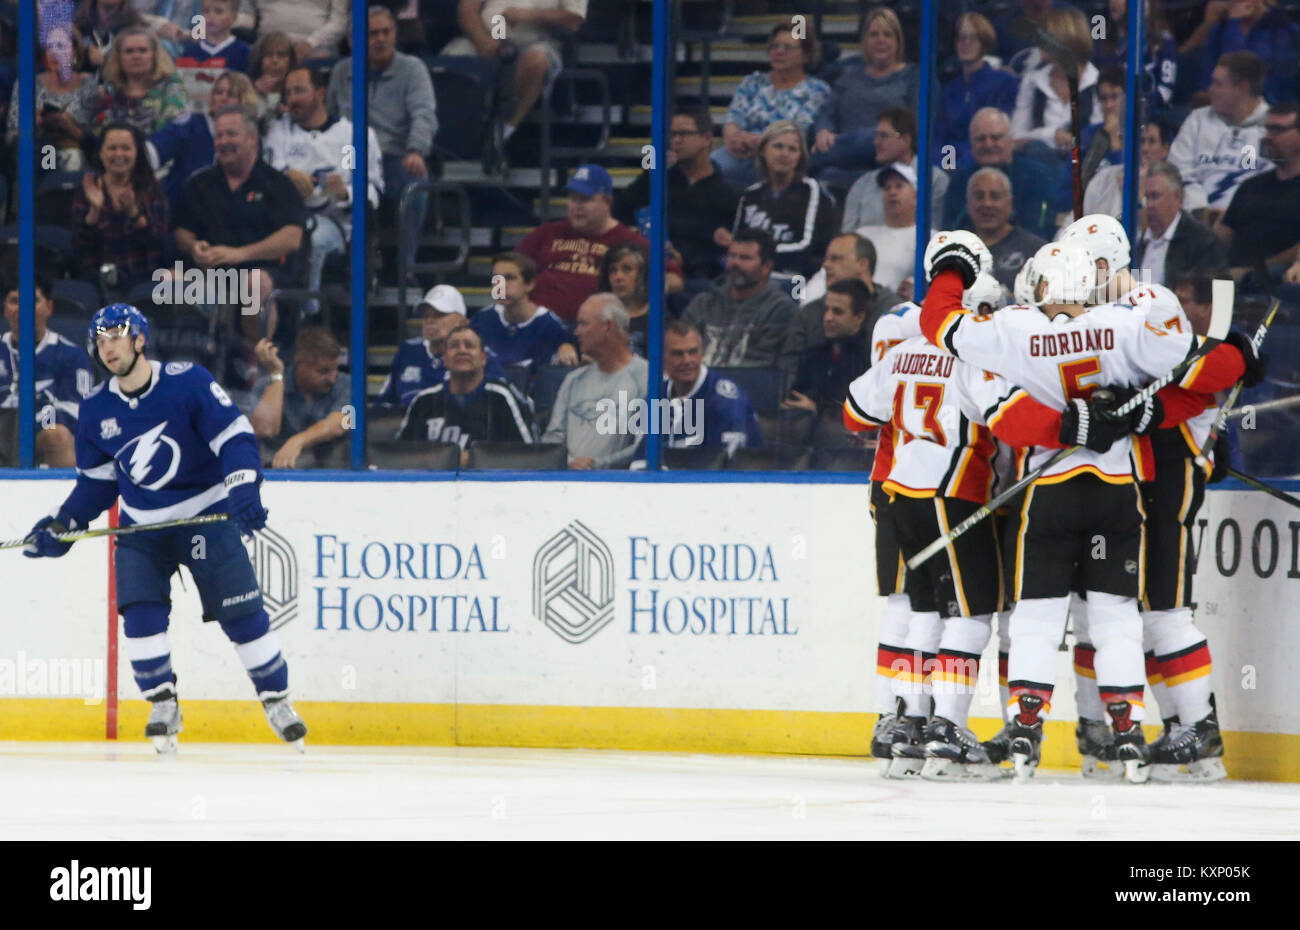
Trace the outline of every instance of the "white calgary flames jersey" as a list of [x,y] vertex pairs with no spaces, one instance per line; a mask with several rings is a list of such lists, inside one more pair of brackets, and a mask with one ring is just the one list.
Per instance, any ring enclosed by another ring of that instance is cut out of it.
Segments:
[[909,301],[896,305],[877,319],[872,331],[872,364],[877,364],[892,347],[909,338],[921,335],[920,320],[921,308],[918,304]]
[[923,336],[915,335],[890,348],[876,364],[850,384],[846,405],[848,412],[861,423],[892,425],[890,469],[882,487],[887,491],[913,497],[954,497],[978,503],[987,502],[993,481],[992,460],[996,445],[984,417],[1016,391],[1005,380],[963,362],[950,353],[931,345]]
[[[1193,334],[1169,330],[1153,315],[1155,308],[1135,314],[1133,304],[1100,305],[1071,319],[1060,317],[1053,323],[1037,308],[1014,305],[988,315],[961,313],[955,306],[936,332],[938,341],[963,360],[995,372],[1019,386],[1037,401],[1062,411],[1070,398],[1086,398],[1094,388],[1113,384],[1140,387],[1170,371],[1192,353],[1199,342]],[[1104,453],[1081,449],[1046,472],[1041,480],[1053,482],[1087,471],[1111,482],[1124,482],[1141,473],[1133,459],[1133,444],[1126,436]],[[1033,447],[1021,458],[1021,474],[1044,463],[1056,450]],[[1183,382],[1190,382],[1198,372],[1199,364],[1192,366]]]

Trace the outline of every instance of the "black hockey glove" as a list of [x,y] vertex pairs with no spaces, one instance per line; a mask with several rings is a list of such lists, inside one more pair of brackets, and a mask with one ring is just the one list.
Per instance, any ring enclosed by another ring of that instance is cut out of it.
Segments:
[[1108,421],[1098,416],[1094,401],[1073,398],[1061,414],[1062,424],[1058,439],[1066,446],[1081,446],[1095,452],[1103,453],[1109,450],[1113,443],[1129,433],[1124,419]]
[[1145,436],[1154,433],[1160,426],[1164,419],[1163,405],[1158,396],[1153,395],[1137,406],[1125,416],[1118,415],[1118,408],[1139,393],[1137,389],[1118,385],[1112,385],[1094,391],[1090,397],[1099,417],[1107,422],[1124,424],[1125,432]]
[[1230,330],[1224,341],[1236,349],[1242,355],[1245,365],[1245,372],[1242,377],[1244,388],[1253,388],[1264,380],[1266,373],[1268,359],[1267,355],[1259,353],[1249,336],[1237,330]]
[[946,245],[935,252],[931,265],[931,277],[936,277],[941,270],[954,269],[961,273],[964,289],[969,289],[974,283],[981,269],[980,257],[971,249],[957,241]]

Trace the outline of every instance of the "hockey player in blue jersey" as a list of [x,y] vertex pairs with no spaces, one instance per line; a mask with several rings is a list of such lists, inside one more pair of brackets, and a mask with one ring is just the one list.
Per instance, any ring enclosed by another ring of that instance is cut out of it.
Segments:
[[142,696],[154,704],[145,731],[160,752],[173,751],[182,723],[168,637],[171,574],[182,564],[188,567],[201,597],[204,620],[216,620],[233,644],[251,679],[273,731],[300,750],[307,729],[288,700],[288,670],[275,633],[271,631],[253,568],[240,538],[266,526],[267,513],[260,500],[260,455],[251,425],[205,368],[187,363],[162,364],[145,356],[149,332],[147,320],[134,305],[113,304],[99,310],[90,322],[87,352],[113,376],[82,401],[76,435],[77,481],[70,495],[54,513],[36,522],[23,554],[32,557],[62,557],[72,544],[55,539],[56,534],[84,528],[120,496],[122,524],[147,524],[225,512],[229,521],[125,535],[118,540],[115,571],[118,608],[124,622],[125,649]]

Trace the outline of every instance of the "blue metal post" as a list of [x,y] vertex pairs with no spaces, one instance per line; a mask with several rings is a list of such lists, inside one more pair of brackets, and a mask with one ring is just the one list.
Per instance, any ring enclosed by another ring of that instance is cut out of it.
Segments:
[[[651,201],[650,205],[649,308],[647,350],[648,374],[647,397],[652,403],[660,397],[662,383],[662,341],[666,272],[666,184],[667,128],[669,124],[667,82],[669,56],[673,54],[669,33],[670,14],[669,0],[654,0],[653,8],[652,109],[652,144],[655,162],[650,177]],[[651,430],[646,437],[646,464],[649,471],[658,471],[660,459],[660,446],[658,433]]]
[[931,195],[930,162],[932,147],[931,90],[934,61],[935,0],[922,0],[920,42],[920,78],[918,96],[918,126],[916,146],[918,152],[915,261],[914,274],[914,299],[919,302],[925,296],[926,288],[923,270],[923,258],[930,234],[929,224],[930,214],[929,200]]
[[350,326],[351,402],[354,412],[354,420],[350,440],[350,464],[353,469],[363,468],[365,460],[367,374],[366,344],[367,250],[366,206],[368,202],[367,95],[368,48],[367,43],[368,25],[367,6],[365,0],[352,0],[352,119],[355,160],[352,177],[351,300]]
[[1137,214],[1139,183],[1140,123],[1143,104],[1144,28],[1144,12],[1145,0],[1132,0],[1128,5],[1127,35],[1128,39],[1126,77],[1124,171],[1122,221],[1130,241],[1136,247],[1137,235]]
[[19,460],[22,468],[32,468],[34,463],[34,419],[35,407],[34,384],[34,299],[35,251],[34,232],[35,82],[36,4],[31,2],[19,3],[19,68],[18,72],[19,100],[19,286],[20,290],[19,343],[20,380],[19,385]]

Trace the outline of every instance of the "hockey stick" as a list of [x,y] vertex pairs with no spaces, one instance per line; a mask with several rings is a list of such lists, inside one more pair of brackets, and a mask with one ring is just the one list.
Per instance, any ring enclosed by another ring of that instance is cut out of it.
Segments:
[[1054,60],[1063,71],[1066,79],[1071,115],[1071,142],[1070,155],[1073,191],[1073,205],[1076,219],[1083,215],[1083,187],[1080,157],[1081,118],[1079,110],[1079,64],[1077,56],[1070,48],[1041,26],[1022,17],[1012,22],[1011,31],[1017,38],[1035,45],[1047,56]]
[[1255,489],[1266,493],[1295,507],[1300,508],[1300,499],[1271,486],[1258,479],[1229,467],[1225,468],[1225,474]]
[[1080,187],[1085,189],[1097,171],[1110,148],[1111,142],[1110,134],[1103,128],[1099,128],[1087,152],[1084,157],[1080,171]]
[[[1126,416],[1169,384],[1178,380],[1197,362],[1221,343],[1226,335],[1231,323],[1233,305],[1234,283],[1230,280],[1217,280],[1213,281],[1213,295],[1211,319],[1206,337],[1194,352],[1167,373],[1148,384],[1115,410],[1116,417]],[[1059,449],[1043,464],[1023,477],[1006,490],[981,507],[943,536],[933,541],[907,562],[907,568],[913,570],[1020,493],[1055,465],[1078,450],[1079,445]]]
[[[175,528],[183,526],[199,525],[220,522],[229,519],[228,514],[211,514],[194,517],[148,524],[139,524],[54,534],[54,538],[62,542],[73,542],[85,539],[132,534],[138,532]],[[26,546],[31,541],[30,537],[0,542],[0,550],[19,548]]]
[[1248,404],[1244,407],[1233,409],[1228,415],[1229,420],[1244,417],[1248,412],[1259,413],[1288,408],[1300,404],[1300,395],[1292,395],[1256,404]]
[[[1197,467],[1203,467],[1207,464],[1210,451],[1225,428],[1228,417],[1244,385],[1240,379],[1233,387],[1217,416],[1206,439],[1202,444],[1194,460]],[[1264,258],[1260,254],[1255,265],[1256,274],[1266,288],[1271,300],[1268,312],[1252,338],[1252,342],[1257,354],[1280,305],[1280,300],[1275,294],[1272,278],[1268,271]]]

